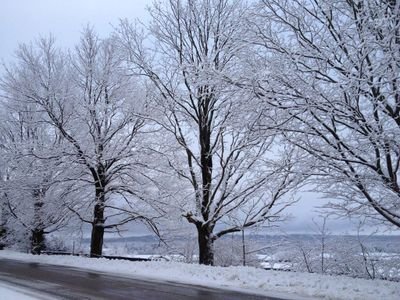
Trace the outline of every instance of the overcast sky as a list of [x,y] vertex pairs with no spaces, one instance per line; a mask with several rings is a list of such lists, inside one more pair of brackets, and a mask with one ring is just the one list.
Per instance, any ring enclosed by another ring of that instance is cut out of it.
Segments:
[[[145,19],[147,14],[146,7],[151,4],[153,0],[0,0],[0,59],[7,63],[13,60],[13,54],[19,43],[29,42],[41,36],[45,36],[51,33],[55,36],[59,46],[71,47],[78,42],[82,28],[88,24],[92,25],[101,36],[106,36],[113,30],[111,25],[117,25],[120,19],[127,18],[132,20],[136,18]],[[309,231],[313,226],[311,220],[317,216],[314,206],[322,205],[319,195],[303,193],[301,201],[289,210],[295,217],[284,228],[292,232],[300,232]],[[350,226],[348,222],[330,222],[332,228],[338,232],[346,232],[355,226]]]
[[100,35],[106,35],[113,30],[111,24],[117,25],[120,18],[127,18],[132,20],[136,18],[144,18],[146,14],[146,7],[153,2],[150,0],[0,0],[0,58],[6,61],[12,60],[13,54],[19,43],[23,43],[31,41],[38,37],[52,33],[56,38],[59,45],[70,47],[74,45],[78,40],[83,27],[88,24],[93,25]]

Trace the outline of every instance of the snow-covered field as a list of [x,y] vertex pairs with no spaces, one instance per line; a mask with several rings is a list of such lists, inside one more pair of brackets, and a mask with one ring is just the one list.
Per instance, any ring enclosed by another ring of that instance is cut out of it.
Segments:
[[400,300],[400,283],[378,280],[357,279],[341,276],[327,276],[316,274],[275,271],[271,271],[250,267],[214,267],[173,262],[163,262],[159,261],[145,262],[112,261],[105,259],[94,259],[81,257],[63,256],[37,256],[9,251],[0,251],[0,257],[25,261],[68,266],[117,274],[134,278],[140,278],[150,280],[163,280],[212,287],[216,287],[235,290],[246,290],[255,293],[272,296],[277,296],[288,293],[299,296],[292,299],[312,297],[328,299],[383,299],[388,300],[393,299]]

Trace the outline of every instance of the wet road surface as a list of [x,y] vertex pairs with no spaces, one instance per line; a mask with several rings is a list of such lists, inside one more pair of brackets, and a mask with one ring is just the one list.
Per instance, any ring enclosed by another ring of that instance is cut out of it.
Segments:
[[112,299],[120,300],[124,299],[151,300],[179,300],[183,299],[200,300],[284,300],[279,298],[267,297],[217,289],[210,289],[203,287],[179,284],[167,282],[155,282],[122,277],[91,271],[87,271],[66,267],[34,263],[22,262],[5,259],[0,259],[0,281],[13,284],[44,293],[54,299]]

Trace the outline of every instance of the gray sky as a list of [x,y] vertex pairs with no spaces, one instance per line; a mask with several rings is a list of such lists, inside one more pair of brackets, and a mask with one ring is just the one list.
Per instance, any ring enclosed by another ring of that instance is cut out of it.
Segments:
[[152,4],[152,0],[0,0],[0,58],[7,62],[12,60],[14,51],[17,47],[19,43],[29,42],[40,36],[47,35],[51,32],[56,38],[59,45],[70,47],[79,41],[79,37],[83,27],[88,24],[93,25],[100,35],[105,35],[112,31],[112,26],[109,24],[117,25],[120,18],[127,18],[132,20],[136,18],[143,18],[146,14],[145,6]]
[[[7,63],[13,60],[13,54],[19,43],[29,42],[41,36],[45,36],[51,33],[55,36],[59,46],[72,47],[78,42],[82,28],[88,24],[92,25],[101,36],[105,36],[112,31],[112,25],[118,25],[119,19],[127,18],[131,20],[138,18],[144,19],[147,14],[145,7],[152,4],[152,0],[0,0],[0,59]],[[295,217],[282,228],[292,232],[300,232],[309,231],[313,227],[311,219],[318,216],[315,207],[323,203],[318,195],[310,193],[302,193],[300,202],[289,210]],[[344,232],[352,230],[354,226],[345,221],[331,221],[328,225],[338,232]]]

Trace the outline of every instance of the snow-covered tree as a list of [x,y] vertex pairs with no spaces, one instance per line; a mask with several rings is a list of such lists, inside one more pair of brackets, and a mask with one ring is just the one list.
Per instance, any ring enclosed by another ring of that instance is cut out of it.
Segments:
[[[199,260],[200,264],[214,264],[213,242],[225,234],[241,231],[247,227],[276,218],[286,203],[280,202],[297,181],[290,175],[293,167],[293,151],[284,151],[282,157],[277,153],[285,147],[275,146],[278,139],[274,131],[260,132],[256,130],[261,115],[259,100],[250,93],[227,82],[224,78],[226,73],[235,78],[240,76],[242,59],[246,59],[249,54],[246,50],[244,18],[248,8],[242,1],[213,0],[209,1],[187,1],[171,0],[160,3],[156,2],[150,10],[151,18],[150,26],[143,30],[127,22],[122,22],[118,32],[121,50],[125,56],[133,74],[141,74],[148,78],[153,88],[154,108],[154,121],[159,125],[164,136],[164,144],[157,148],[158,153],[174,176],[175,186],[179,190],[173,194],[182,215],[190,223],[194,224],[198,234]],[[273,112],[263,108],[263,114],[273,117]]]
[[3,88],[9,97],[24,97],[28,103],[34,103],[46,116],[43,121],[51,125],[63,142],[63,146],[58,152],[67,163],[71,172],[65,180],[71,183],[67,193],[76,197],[74,201],[68,203],[68,208],[82,221],[92,226],[90,255],[95,256],[102,255],[103,236],[106,229],[112,230],[132,220],[142,221],[154,228],[151,220],[140,213],[143,207],[144,200],[149,180],[143,170],[145,164],[138,156],[139,152],[144,155],[139,142],[142,138],[142,133],[145,127],[144,119],[140,116],[145,108],[146,96],[136,78],[124,76],[121,67],[121,63],[115,52],[115,42],[111,39],[99,39],[92,29],[86,28],[74,52],[67,54],[57,49],[52,38],[42,39],[34,45],[22,46],[17,56],[18,60],[16,67],[7,69],[7,75],[3,81]]
[[[29,238],[29,249],[34,254],[38,254],[45,249],[45,235],[58,230],[65,225],[70,215],[63,198],[60,180],[61,172],[65,167],[60,160],[54,159],[57,147],[61,145],[59,138],[43,118],[43,113],[37,105],[30,103],[25,95],[17,94],[5,89],[5,94],[2,99],[1,106],[2,112],[0,129],[1,135],[1,152],[2,156],[1,171],[1,184],[0,188],[1,194],[2,223],[4,230],[6,244],[28,244],[28,241],[23,241],[24,237]],[[40,157],[49,157],[42,160]]]
[[400,2],[387,0],[351,0],[347,1],[307,0],[281,1],[260,1],[249,22],[253,28],[254,44],[262,55],[257,56],[256,66],[264,66],[249,86],[270,105],[281,108],[282,121],[279,126],[287,131],[286,137],[311,157],[305,163],[316,177],[318,190],[339,201],[332,202],[329,206],[346,215],[359,215],[382,221],[396,228],[400,227],[400,125]]

